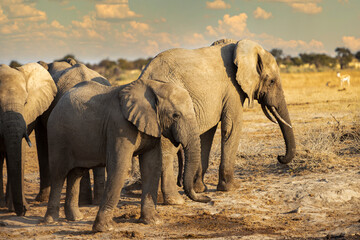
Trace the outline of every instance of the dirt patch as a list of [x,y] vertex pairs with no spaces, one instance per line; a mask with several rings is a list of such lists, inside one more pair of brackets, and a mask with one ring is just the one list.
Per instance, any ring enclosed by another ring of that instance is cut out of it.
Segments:
[[[297,143],[297,155],[289,165],[277,164],[276,156],[284,154],[284,145],[281,133],[278,127],[267,120],[259,105],[252,109],[245,109],[243,133],[235,161],[235,177],[239,187],[234,192],[216,192],[220,156],[220,131],[216,133],[210,159],[210,166],[205,178],[209,191],[205,194],[214,200],[208,204],[198,203],[187,199],[179,187],[179,191],[184,195],[185,204],[181,206],[167,206],[160,204],[156,207],[161,221],[158,225],[146,225],[136,222],[140,215],[140,191],[123,192],[117,208],[114,212],[115,231],[103,233],[92,233],[91,228],[99,207],[91,205],[80,207],[85,219],[77,222],[66,222],[62,206],[60,212],[60,219],[58,223],[46,225],[41,222],[46,210],[46,204],[34,201],[39,185],[39,178],[35,147],[27,150],[25,176],[26,196],[31,207],[25,217],[18,217],[4,208],[0,208],[0,239],[190,239],[360,239],[360,108],[359,79],[352,79],[352,87],[340,92],[335,88],[320,89],[319,83],[309,88],[309,78],[302,85],[300,73],[296,78],[296,84],[291,86],[292,78],[285,79],[285,91]],[[33,134],[30,139],[35,143]],[[61,202],[64,203],[64,191]]]

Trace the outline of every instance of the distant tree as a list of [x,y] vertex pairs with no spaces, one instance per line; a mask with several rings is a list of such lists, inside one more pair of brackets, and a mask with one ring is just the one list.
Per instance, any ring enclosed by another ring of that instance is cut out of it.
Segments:
[[298,66],[302,65],[303,63],[300,57],[294,57],[290,58],[290,59],[293,65]]
[[281,58],[283,54],[283,51],[284,50],[275,48],[273,49],[269,52],[273,55],[279,65],[281,62]]
[[355,54],[355,58],[359,60],[360,62],[360,51],[359,51]]
[[110,69],[112,67],[117,65],[115,61],[112,61],[108,59],[106,59],[102,60],[99,64],[100,67],[105,67],[106,69]]
[[133,62],[129,62],[128,60],[121,58],[117,60],[118,66],[122,69],[126,70],[130,69],[134,69],[134,67]]
[[349,49],[345,48],[339,48],[339,47],[335,49],[336,54],[337,52],[337,56],[336,58],[338,59],[341,69],[343,69],[347,67],[348,65],[352,60],[353,56]]
[[23,65],[18,62],[14,60],[12,60],[9,65],[11,68],[14,68],[22,66]]
[[134,68],[136,69],[140,69],[140,70],[148,64],[152,59],[153,58],[143,59],[141,58],[134,61]]
[[332,67],[335,65],[335,59],[325,54],[320,54],[312,53],[308,54],[304,53],[299,54],[299,55],[303,63],[314,64],[317,69],[319,69],[321,66]]

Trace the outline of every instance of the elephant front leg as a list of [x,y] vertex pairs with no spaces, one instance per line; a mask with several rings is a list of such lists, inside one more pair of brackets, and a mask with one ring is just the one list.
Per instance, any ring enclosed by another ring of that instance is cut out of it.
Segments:
[[158,144],[155,148],[149,151],[144,154],[139,156],[140,167],[142,183],[141,211],[141,216],[139,221],[146,224],[155,224],[159,223],[157,216],[156,207],[158,188],[160,178],[161,168],[162,163],[161,162],[160,145]]
[[235,182],[234,177],[234,168],[237,150],[239,145],[241,132],[241,116],[238,116],[238,122],[233,120],[237,118],[225,118],[221,123],[221,161],[219,169],[219,181],[217,187],[217,191],[232,191],[238,187]]
[[3,177],[3,170],[5,154],[1,152],[0,153],[0,207],[5,207],[6,205],[4,190],[3,183],[4,182],[3,179],[4,175]]
[[112,230],[114,224],[112,218],[113,214],[113,210],[116,206],[118,202],[120,197],[120,193],[125,181],[127,170],[129,169],[133,152],[133,145],[129,145],[129,143],[122,142],[120,144],[122,151],[120,150],[115,153],[112,152],[111,156],[107,160],[106,170],[108,174],[105,189],[101,203],[92,229],[96,232],[102,232]]
[[162,157],[161,155],[162,160],[161,179],[161,188],[163,196],[164,204],[171,205],[180,205],[185,203],[185,201],[179,193],[177,188],[176,179],[174,176],[174,160],[177,156],[178,148],[173,145],[169,139],[161,137],[161,151]]

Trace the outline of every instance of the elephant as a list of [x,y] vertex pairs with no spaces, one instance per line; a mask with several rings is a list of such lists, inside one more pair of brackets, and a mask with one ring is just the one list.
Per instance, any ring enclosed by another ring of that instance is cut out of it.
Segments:
[[[28,207],[24,194],[24,176],[25,146],[23,137],[31,147],[31,143],[28,137],[34,128],[37,121],[36,119],[46,111],[54,99],[57,93],[57,88],[50,74],[42,66],[37,63],[29,63],[15,69],[3,64],[0,67],[0,167],[1,174],[3,171],[3,166],[4,158],[6,158],[8,182],[7,189],[7,195],[13,199],[9,203],[9,210],[13,206],[15,211],[18,216],[25,216]],[[3,184],[3,178],[1,178],[1,187]]]
[[184,191],[193,201],[206,202],[212,200],[206,196],[197,195],[193,188],[193,181],[197,168],[200,163],[200,141],[199,132],[191,99],[186,90],[174,84],[144,79],[123,86],[111,87],[92,82],[84,82],[77,85],[62,97],[50,115],[48,123],[49,149],[49,163],[52,180],[51,191],[47,211],[44,218],[44,222],[49,223],[58,220],[60,195],[65,178],[67,178],[67,185],[65,205],[65,215],[68,220],[76,220],[81,219],[82,215],[76,203],[79,189],[79,181],[84,170],[97,166],[105,166],[108,174],[105,191],[93,227],[93,231],[106,231],[112,229],[112,213],[119,200],[121,190],[133,157],[138,154],[142,181],[141,214],[140,221],[151,224],[157,222],[156,209],[157,192],[161,169],[161,135],[176,145],[182,144],[185,154]]
[[[85,81],[94,81],[107,86],[111,85],[108,80],[96,72],[90,69],[83,64],[77,63],[74,59],[70,58],[65,61],[58,61],[48,64],[42,61],[38,62],[50,73],[53,78],[58,90],[57,94],[49,109],[42,114],[35,127],[36,139],[40,171],[40,191],[36,198],[39,201],[47,201],[50,193],[50,176],[48,168],[48,149],[47,126],[47,122],[50,114],[63,95],[70,89],[78,83]],[[104,190],[105,174],[105,168],[93,168],[94,178],[94,198],[92,201],[92,196],[89,173],[86,173],[86,177],[83,178],[81,186],[80,200],[80,204],[99,204],[102,195]]]
[[[234,169],[236,153],[241,135],[243,107],[244,101],[248,99],[249,107],[253,107],[254,99],[259,102],[266,117],[280,126],[286,146],[286,152],[284,156],[278,156],[278,161],[283,164],[287,164],[294,158],[296,150],[295,139],[282,87],[279,68],[273,56],[256,42],[246,39],[238,41],[227,39],[215,41],[211,46],[192,50],[178,48],[165,51],[157,55],[144,69],[137,80],[145,79],[173,83],[184,88],[188,91],[193,102],[195,112],[201,135],[201,165],[194,181],[195,192],[204,192],[207,188],[204,182],[204,175],[208,167],[209,155],[212,143],[217,126],[221,121],[221,158],[217,191],[231,191],[237,187],[234,180]],[[163,164],[161,178],[163,196],[166,204],[182,204],[184,201],[177,191],[172,164],[178,149],[168,141],[163,141],[162,152]]]

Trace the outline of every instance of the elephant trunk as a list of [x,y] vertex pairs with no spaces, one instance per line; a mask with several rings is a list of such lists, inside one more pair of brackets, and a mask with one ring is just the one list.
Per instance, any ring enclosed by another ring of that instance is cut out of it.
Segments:
[[291,126],[291,123],[289,114],[285,100],[284,98],[276,109],[274,106],[269,109],[270,111],[275,117],[281,129],[286,146],[286,152],[285,156],[278,155],[278,161],[283,164],[287,164],[288,163],[293,159],[295,155],[296,149],[295,139],[293,129]]
[[191,199],[195,201],[202,202],[208,202],[212,200],[210,198],[206,196],[202,196],[196,193],[194,189],[194,179],[199,165],[201,161],[200,142],[200,138],[198,137],[193,137],[184,147],[185,162],[184,171],[184,177],[183,181],[184,185],[184,190],[187,196]]
[[8,177],[11,189],[10,189],[16,214],[19,216],[24,216],[26,212],[26,203],[25,199],[23,195],[23,163],[24,159],[22,159],[22,138],[27,136],[26,129],[26,124],[21,114],[16,112],[6,112],[3,116],[3,136],[7,155],[6,159],[7,161],[7,165]]

